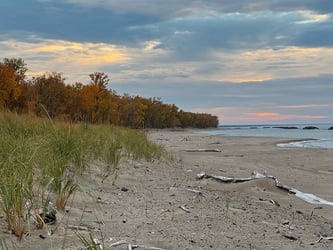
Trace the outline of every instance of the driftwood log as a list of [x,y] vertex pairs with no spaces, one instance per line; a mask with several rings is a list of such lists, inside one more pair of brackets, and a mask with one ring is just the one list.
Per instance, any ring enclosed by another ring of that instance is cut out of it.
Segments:
[[230,177],[213,175],[208,175],[204,172],[203,171],[198,174],[197,175],[197,179],[209,178],[225,183],[237,183],[255,180],[257,179],[268,178],[274,180],[275,184],[276,187],[288,192],[309,203],[314,204],[320,204],[333,206],[333,202],[325,200],[310,193],[305,193],[296,189],[283,184],[279,182],[277,178],[271,175],[269,175],[258,173],[254,173],[251,177],[239,178]]

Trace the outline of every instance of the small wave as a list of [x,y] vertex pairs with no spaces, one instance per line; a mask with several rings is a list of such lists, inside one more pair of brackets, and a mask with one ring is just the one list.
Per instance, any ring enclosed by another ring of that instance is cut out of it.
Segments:
[[287,143],[283,143],[277,144],[277,146],[282,147],[292,147],[311,148],[333,148],[333,139],[320,139],[316,140],[308,140],[293,142]]

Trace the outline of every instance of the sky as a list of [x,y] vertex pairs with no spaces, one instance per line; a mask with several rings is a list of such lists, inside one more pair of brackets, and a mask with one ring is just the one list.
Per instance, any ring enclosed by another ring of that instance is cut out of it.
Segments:
[[0,0],[0,59],[18,57],[24,60],[29,70],[28,77],[39,75],[51,71],[63,73],[68,85],[77,82],[90,83],[89,74],[95,72],[105,72],[110,78],[110,88],[120,94],[138,95],[144,97],[160,97],[164,103],[174,104],[184,111],[208,113],[218,116],[220,124],[252,124],[333,123],[333,0],[157,0]]

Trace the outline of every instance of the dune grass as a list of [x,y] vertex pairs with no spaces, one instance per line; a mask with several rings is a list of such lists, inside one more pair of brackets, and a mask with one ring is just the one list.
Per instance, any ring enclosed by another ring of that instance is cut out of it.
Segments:
[[[8,229],[20,238],[28,231],[27,226],[34,212],[42,210],[44,214],[48,212],[50,202],[54,203],[57,209],[64,209],[69,198],[77,189],[79,184],[76,177],[87,169],[90,163],[97,161],[105,163],[104,173],[106,177],[110,175],[117,175],[117,170],[121,161],[127,159],[144,159],[150,161],[163,156],[165,152],[161,146],[151,143],[148,139],[146,134],[142,131],[104,125],[78,124],[71,124],[28,116],[20,116],[8,113],[0,113],[0,200],[1,208],[6,217],[8,224]],[[38,228],[43,227],[43,223],[36,223]],[[37,218],[42,218],[43,214],[39,214]]]

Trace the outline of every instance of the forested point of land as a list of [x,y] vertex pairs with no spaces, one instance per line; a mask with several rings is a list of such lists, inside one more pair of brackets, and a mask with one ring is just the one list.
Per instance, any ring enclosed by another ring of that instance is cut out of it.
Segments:
[[131,96],[127,94],[119,95],[114,91],[108,88],[109,79],[108,75],[102,72],[95,72],[89,75],[90,80],[89,84],[85,84],[78,82],[71,84],[65,84],[65,79],[61,73],[53,72],[47,72],[42,75],[27,79],[26,74],[28,69],[23,59],[19,58],[4,58],[0,65],[0,109],[13,112],[20,114],[33,114],[39,116],[48,116],[53,119],[54,118],[74,122],[78,122],[101,123],[134,128],[173,128],[177,127],[186,128],[190,127],[195,128],[200,128],[217,127],[218,123],[218,118],[210,114],[186,112],[180,109],[174,104],[164,104],[159,97],[145,98],[138,96]]

